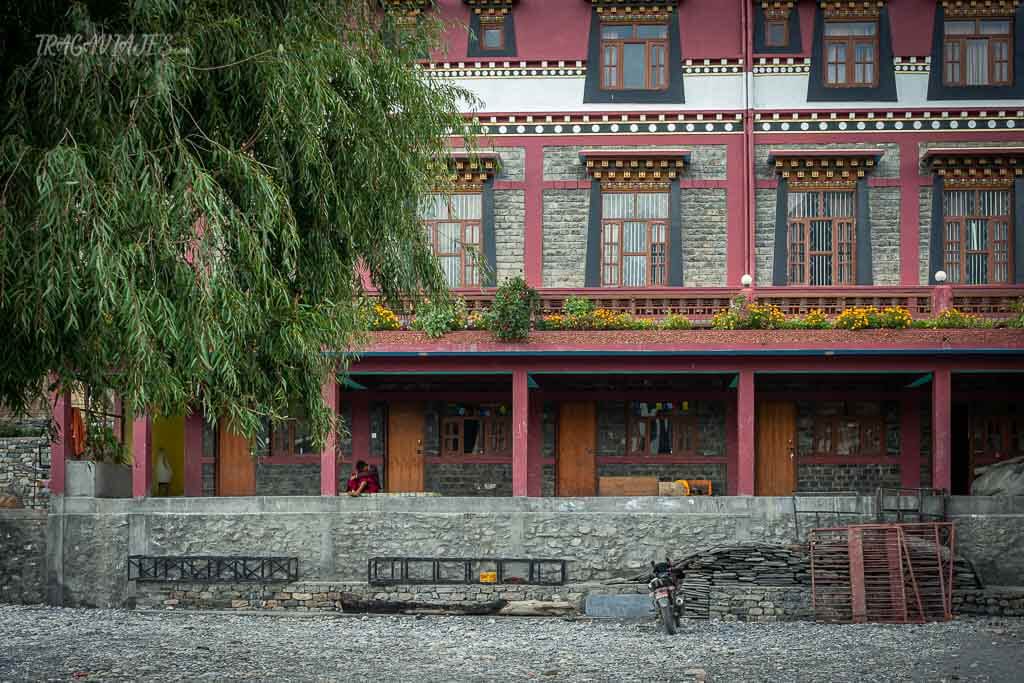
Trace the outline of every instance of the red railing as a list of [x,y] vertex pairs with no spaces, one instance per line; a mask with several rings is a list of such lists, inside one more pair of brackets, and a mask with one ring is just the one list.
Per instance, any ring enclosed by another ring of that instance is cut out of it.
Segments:
[[[660,319],[670,314],[682,315],[697,323],[709,321],[714,314],[728,307],[733,298],[744,293],[751,295],[760,303],[777,305],[786,316],[803,316],[813,309],[819,309],[831,317],[850,307],[873,306],[880,308],[891,306],[905,307],[916,319],[930,317],[949,307],[948,301],[960,311],[994,319],[1007,318],[1013,315],[1012,305],[1017,301],[1024,299],[1024,287],[968,286],[945,286],[897,287],[877,286],[857,286],[840,288],[786,287],[762,287],[750,290],[727,288],[658,288],[650,289],[552,288],[539,290],[544,315],[560,313],[568,296],[579,296],[591,300],[596,307],[628,313],[636,317]],[[465,300],[468,312],[482,312],[493,304],[494,289],[483,290],[460,290],[454,293]],[[400,315],[405,323],[408,316]]]

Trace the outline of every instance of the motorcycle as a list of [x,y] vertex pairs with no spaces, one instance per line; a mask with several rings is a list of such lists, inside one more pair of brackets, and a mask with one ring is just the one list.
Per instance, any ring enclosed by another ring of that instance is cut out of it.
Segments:
[[648,584],[649,592],[655,612],[657,620],[668,635],[674,635],[677,631],[679,615],[676,602],[677,583],[672,568],[671,560],[667,558],[665,562],[661,563],[651,562],[652,568],[651,578]]

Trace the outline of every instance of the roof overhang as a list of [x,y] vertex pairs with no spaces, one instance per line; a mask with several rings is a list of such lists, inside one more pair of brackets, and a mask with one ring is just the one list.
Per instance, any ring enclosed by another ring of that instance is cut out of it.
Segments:
[[768,161],[778,174],[788,180],[799,183],[825,182],[830,183],[839,182],[852,183],[864,176],[875,167],[884,153],[884,149],[870,148],[858,149],[774,149],[769,152]]
[[986,17],[1012,17],[1018,4],[1022,0],[936,0],[945,9],[945,19],[957,17],[971,18]]
[[1015,178],[1024,176],[1024,147],[958,147],[954,148],[931,148],[924,153],[924,161],[937,174],[947,181],[962,183],[1004,184],[1010,182]]
[[691,150],[678,148],[662,148],[658,149],[628,149],[624,150],[592,149],[581,150],[579,155],[592,179],[602,181],[641,182],[667,182],[676,178],[680,174],[691,159]]
[[495,176],[500,169],[500,157],[498,153],[490,151],[477,152],[455,151],[448,154],[448,165],[455,175],[455,182],[460,183],[481,183]]

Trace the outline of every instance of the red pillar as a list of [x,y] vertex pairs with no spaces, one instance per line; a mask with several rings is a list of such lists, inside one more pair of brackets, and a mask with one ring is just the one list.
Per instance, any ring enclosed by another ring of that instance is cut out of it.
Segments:
[[512,491],[514,496],[529,496],[528,490],[529,454],[529,398],[528,377],[527,370],[513,370],[513,421]]
[[951,487],[951,372],[949,368],[938,368],[933,372],[932,393],[932,487],[936,489],[949,491]]
[[147,413],[134,418],[132,432],[132,486],[133,496],[137,498],[150,496],[152,481],[151,430],[150,418]]
[[352,447],[351,459],[353,463],[360,460],[375,464],[380,467],[382,463],[373,461],[370,452],[370,421],[369,400],[363,391],[347,395],[351,408],[351,424],[349,425]]
[[529,405],[529,419],[527,445],[528,472],[527,477],[527,495],[531,497],[541,497],[543,489],[543,403],[536,395]]
[[525,151],[525,177],[524,205],[525,215],[524,238],[524,278],[531,287],[539,288],[543,286],[542,264],[543,260],[543,162],[544,150],[542,141],[538,139],[535,144],[527,144]]
[[203,426],[204,418],[202,413],[197,410],[185,416],[184,433],[184,496],[189,497],[202,497]]
[[919,198],[920,188],[920,178],[918,142],[913,141],[900,144],[900,247],[900,286],[912,286],[920,284],[919,263],[920,254],[919,247],[920,214]]
[[953,294],[951,285],[942,284],[934,286],[932,294],[932,315],[936,316],[953,307]]
[[726,432],[726,454],[727,462],[726,485],[726,494],[732,496],[737,495],[739,462],[738,455],[737,405],[731,401],[727,401],[725,408]]
[[915,392],[914,396],[902,398],[900,408],[900,437],[901,441],[900,450],[901,486],[905,488],[920,488],[920,416],[918,399]]
[[736,411],[737,449],[737,495],[755,495],[755,386],[753,370],[739,370]]
[[66,462],[71,456],[71,441],[72,410],[71,395],[67,392],[60,391],[52,394],[53,410],[53,418],[56,424],[57,432],[56,438],[51,444],[51,463],[49,489],[51,494],[63,495],[65,491],[65,480]]
[[[338,483],[337,432],[336,428],[332,428],[325,437],[325,441],[321,453],[321,496],[338,496]],[[327,407],[335,420],[339,418],[338,404],[339,390],[333,368],[322,386],[322,396]]]

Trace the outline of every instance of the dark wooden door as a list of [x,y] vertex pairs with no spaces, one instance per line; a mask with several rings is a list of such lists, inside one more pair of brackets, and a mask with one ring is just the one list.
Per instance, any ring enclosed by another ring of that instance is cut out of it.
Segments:
[[558,432],[559,436],[558,445],[556,495],[565,497],[586,496],[596,496],[597,471],[595,458],[596,442],[596,407],[594,402],[564,402],[560,404]]
[[217,496],[256,496],[256,473],[255,462],[250,451],[250,444],[247,438],[232,431],[226,420],[220,420],[218,426],[217,465]]
[[756,419],[756,477],[755,486],[756,496],[791,496],[795,490],[796,484],[795,440],[796,436],[796,408],[794,403],[783,401],[763,401],[758,404]]
[[386,465],[386,490],[390,492],[420,492],[424,490],[424,462],[423,447],[424,425],[424,406],[418,402],[393,402],[388,408],[387,460]]

